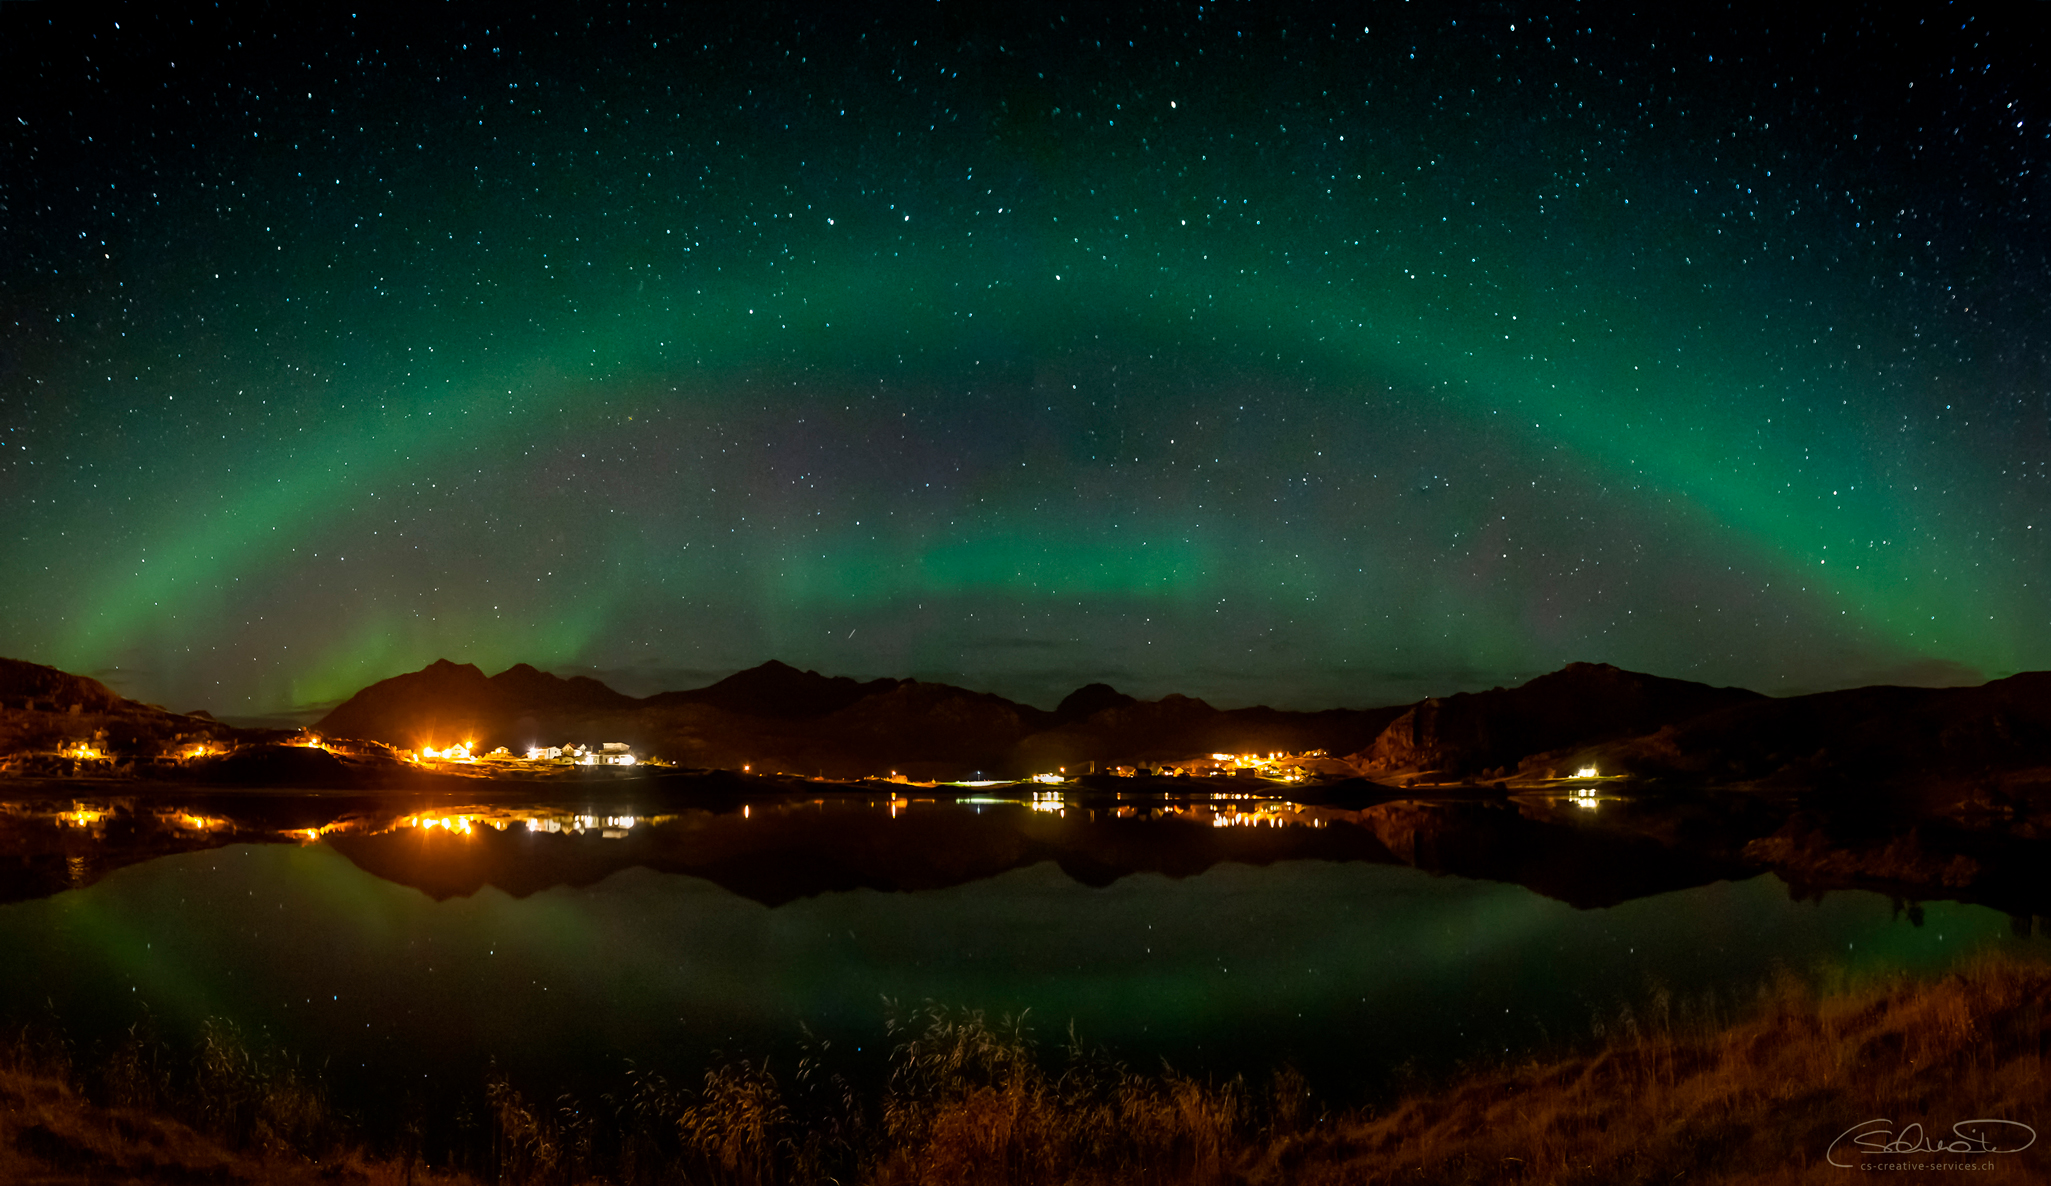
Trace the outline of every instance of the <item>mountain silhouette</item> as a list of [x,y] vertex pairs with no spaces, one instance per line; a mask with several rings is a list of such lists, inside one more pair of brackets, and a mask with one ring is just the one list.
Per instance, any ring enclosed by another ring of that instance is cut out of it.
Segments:
[[1370,774],[1426,770],[1456,776],[1485,772],[1509,774],[1549,753],[1644,734],[1727,707],[1767,701],[1761,694],[1738,688],[1724,688],[1623,670],[1610,665],[1578,662],[1515,687],[1424,700],[1393,722],[1356,759]]
[[847,707],[867,697],[892,690],[903,681],[884,678],[862,683],[847,677],[826,677],[813,670],[802,671],[774,659],[734,674],[702,689],[660,693],[645,700],[646,705],[702,704],[735,714],[782,720],[800,720],[820,717]]

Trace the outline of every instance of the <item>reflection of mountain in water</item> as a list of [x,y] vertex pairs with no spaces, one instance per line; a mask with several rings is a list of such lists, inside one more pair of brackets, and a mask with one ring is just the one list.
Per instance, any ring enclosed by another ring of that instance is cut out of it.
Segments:
[[1515,883],[1584,908],[1753,873],[1737,860],[1735,836],[1716,853],[1674,849],[1656,836],[1626,827],[1599,826],[1581,811],[1495,802],[1392,802],[1354,811],[1286,806],[1244,809],[1219,804],[1069,805],[1056,812],[1024,804],[905,803],[897,808],[826,800],[751,808],[749,815],[692,813],[642,823],[611,840],[597,825],[580,833],[473,825],[462,835],[436,826],[336,835],[334,846],[370,873],[443,897],[469,894],[488,884],[518,896],[556,885],[587,885],[630,865],[703,878],[771,906],[803,896],[856,889],[912,891],[946,888],[1050,860],[1083,884],[1102,886],[1139,872],[1186,878],[1228,861],[1256,865],[1303,859],[1408,864],[1427,871]]
[[1694,806],[1652,807],[1612,802],[1604,814],[1552,799],[1436,801],[1401,799],[1351,808],[1291,804],[1253,797],[1149,796],[1144,802],[1107,795],[1016,801],[894,797],[887,794],[763,795],[713,811],[702,794],[666,796],[652,784],[624,784],[610,807],[547,804],[435,805],[351,796],[225,794],[169,810],[134,802],[11,804],[0,818],[0,893],[12,901],[78,887],[122,865],[235,842],[325,840],[369,872],[440,898],[472,894],[487,884],[519,897],[558,885],[584,886],[632,866],[703,878],[771,906],[809,895],[863,888],[889,892],[945,888],[1051,860],[1078,882],[1100,886],[1139,872],[1186,878],[1226,861],[1260,865],[1286,860],[1366,861],[1516,883],[1584,908],[1754,872],[1738,858],[1745,840],[1772,825]]
[[1439,788],[1427,796],[1354,780],[1294,789],[1252,779],[1098,779],[1054,793],[1024,785],[977,793],[886,784],[839,785],[714,773],[560,784],[460,780],[464,797],[376,793],[184,791],[175,806],[154,797],[28,799],[0,805],[0,901],[39,897],[86,885],[116,868],[170,854],[245,842],[330,843],[365,870],[440,898],[472,894],[487,884],[519,897],[558,885],[587,886],[630,866],[703,878],[765,904],[856,888],[909,892],[954,886],[1050,860],[1079,882],[1100,886],[1139,872],[1185,878],[1227,861],[1259,865],[1286,860],[1368,861],[1519,885],[1580,907],[1608,906],[1640,896],[1773,870],[1805,893],[1858,885],[1912,898],[1945,898],[1991,905],[2014,914],[2051,914],[2051,863],[2034,828],[1825,808],[1745,794],[1641,794],[1604,779],[1567,791],[1510,793],[1484,788]]

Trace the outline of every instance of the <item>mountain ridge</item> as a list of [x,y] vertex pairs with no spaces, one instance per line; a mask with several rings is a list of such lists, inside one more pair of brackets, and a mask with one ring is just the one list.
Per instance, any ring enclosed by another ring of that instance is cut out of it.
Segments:
[[[1224,710],[1180,693],[1145,701],[1098,682],[1076,689],[1051,711],[953,685],[911,679],[830,677],[772,660],[701,688],[632,699],[603,686],[516,668],[494,677],[444,660],[362,690],[318,728],[413,745],[422,729],[462,721],[490,745],[622,740],[686,765],[850,777],[891,772],[915,778],[1018,777],[1031,773],[1179,763],[1213,753],[1327,751],[1319,767],[1388,783],[1523,780],[1569,775],[1585,767],[1678,785],[1918,788],[1995,804],[2051,782],[2051,673],[2025,673],[1972,688],[1865,688],[1782,698],[1578,661],[1515,686],[1367,709],[1281,710],[1261,706]],[[532,693],[516,706],[504,691],[515,686]],[[451,693],[470,688],[470,704]]]
[[474,665],[441,660],[366,686],[315,724],[315,731],[413,748],[468,742],[483,749],[619,740],[694,766],[755,767],[854,775],[892,769],[924,775],[1013,774],[1055,766],[1175,760],[1196,752],[1354,748],[1371,739],[1401,708],[1299,712],[1259,707],[1224,711],[1177,693],[1146,702],[1099,683],[1079,688],[1051,711],[950,684],[888,677],[864,681],[799,669],[774,659],[701,687],[630,698],[584,676],[565,680],[522,664],[490,677]]
[[[2013,816],[2051,800],[2051,672],[2026,672],[1963,689],[1877,686],[1778,698],[1589,663],[1574,663],[1516,686],[1367,709],[1285,710],[1259,706],[1224,710],[1180,693],[1145,701],[1098,682],[1076,689],[1051,710],[948,684],[911,679],[828,676],[772,660],[701,687],[633,698],[587,676],[561,677],[523,663],[489,676],[474,664],[440,660],[361,688],[314,726],[320,734],[411,749],[468,742],[478,749],[618,741],[681,766],[852,778],[890,773],[912,779],[1013,778],[1055,769],[1069,774],[1202,763],[1214,754],[1326,751],[1304,767],[1319,775],[1400,784],[1535,782],[1589,768],[1665,786],[1826,792],[1888,797],[1927,810]],[[98,681],[25,661],[0,659],[0,770],[28,776],[56,775],[84,760],[135,770],[171,759],[191,777],[228,776],[231,766],[320,761],[307,753],[257,757],[250,746],[305,745],[303,734],[245,729],[124,699]],[[364,786],[385,776],[366,769],[331,775]],[[388,763],[373,745],[351,760]],[[194,765],[194,746],[222,756]]]

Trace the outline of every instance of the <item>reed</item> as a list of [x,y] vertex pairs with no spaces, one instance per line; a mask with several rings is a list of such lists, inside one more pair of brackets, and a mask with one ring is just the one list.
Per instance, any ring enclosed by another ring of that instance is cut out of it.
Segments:
[[[1371,1109],[1324,1111],[1302,1076],[1286,1066],[1260,1085],[1133,1068],[1069,1035],[1050,1050],[1038,1044],[1028,1019],[933,1006],[887,1012],[888,1076],[870,1091],[832,1069],[833,1050],[808,1034],[791,1062],[723,1060],[688,1087],[631,1066],[621,1087],[595,1100],[535,1091],[494,1070],[457,1118],[409,1115],[379,1133],[331,1104],[321,1075],[225,1021],[209,1021],[189,1050],[174,1049],[144,1020],[106,1048],[80,1052],[48,1021],[21,1028],[0,1052],[0,1181],[40,1177],[222,1180],[749,1186],[863,1182],[881,1186],[1153,1186],[1516,1182],[1587,1183],[1843,1181],[1850,1172],[1823,1160],[1833,1136],[1874,1116],[1947,1128],[1954,1120],[1995,1116],[2051,1129],[2043,1092],[2051,966],[1990,956],[1937,979],[1779,976],[1747,1000],[1681,999],[1661,990],[1605,1019],[1589,1049],[1510,1065],[1473,1067]],[[1979,1181],[2044,1181],[2051,1160],[2051,1145],[1990,1161]]]
[[324,1077],[266,1042],[253,1041],[231,1022],[209,1018],[190,1050],[180,1050],[160,1037],[147,1015],[106,1048],[80,1053],[53,1017],[21,1027],[0,1048],[0,1181],[191,1181],[425,1183],[437,1178],[368,1154],[353,1119],[330,1106]]
[[[1850,1171],[1827,1163],[1831,1140],[1858,1122],[1880,1117],[1947,1130],[1954,1121],[1991,1116],[2051,1130],[2043,1086],[2051,971],[2045,965],[1989,956],[1931,982],[1897,975],[1818,988],[1786,974],[1766,986],[1743,1017],[1725,1022],[1712,1009],[1685,1019],[1658,1005],[1644,1015],[1622,1017],[1594,1053],[1484,1071],[1435,1091],[1419,1093],[1376,1115],[1348,1115],[1298,1154],[1289,1179],[1306,1183],[1455,1183],[1479,1181],[1582,1183],[1665,1182],[1684,1170],[1689,1182],[1785,1183],[1842,1180]],[[2019,1155],[1989,1157],[1975,1181],[2044,1181],[2051,1151],[2041,1145]]]

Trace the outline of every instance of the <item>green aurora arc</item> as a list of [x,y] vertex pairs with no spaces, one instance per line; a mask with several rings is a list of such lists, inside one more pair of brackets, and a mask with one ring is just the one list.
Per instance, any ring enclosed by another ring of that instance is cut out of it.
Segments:
[[[1548,57],[1450,104],[1431,93],[1513,38],[1414,27],[1395,39],[1440,50],[1420,86],[1374,36],[1292,50],[1268,27],[1260,49],[1184,69],[1182,45],[1044,80],[1062,34],[989,66],[999,30],[889,57],[824,35],[823,82],[770,90],[782,135],[746,99],[764,80],[739,65],[680,96],[664,57],[473,63],[452,48],[425,103],[531,86],[559,95],[538,118],[486,111],[472,132],[422,121],[362,68],[337,69],[335,107],[283,119],[287,139],[378,114],[391,126],[352,149],[272,155],[221,135],[196,157],[216,181],[124,222],[126,262],[68,280],[57,214],[14,232],[51,274],[16,283],[16,300],[102,309],[95,328],[19,329],[7,397],[10,487],[28,506],[5,579],[6,652],[105,675],[130,693],[256,712],[314,705],[435,657],[620,672],[638,690],[775,656],[839,672],[937,675],[1040,700],[1088,679],[1237,700],[1357,703],[1499,681],[1580,657],[1784,692],[1914,672],[2000,674],[2051,663],[2043,600],[2044,361],[2022,328],[2043,307],[2030,253],[1944,211],[1990,197],[2044,139],[1988,151],[1946,188],[1857,155],[1820,111],[1714,79],[1706,63],[1662,93],[1657,52],[1596,36],[1572,66]],[[972,129],[909,140],[912,66],[977,52],[992,78],[943,99]],[[740,59],[766,70],[774,27],[739,33]],[[281,68],[242,64],[217,73],[255,95]],[[1788,68],[1770,52],[1736,69],[1753,84]],[[1867,98],[1818,66],[1841,108]]]

